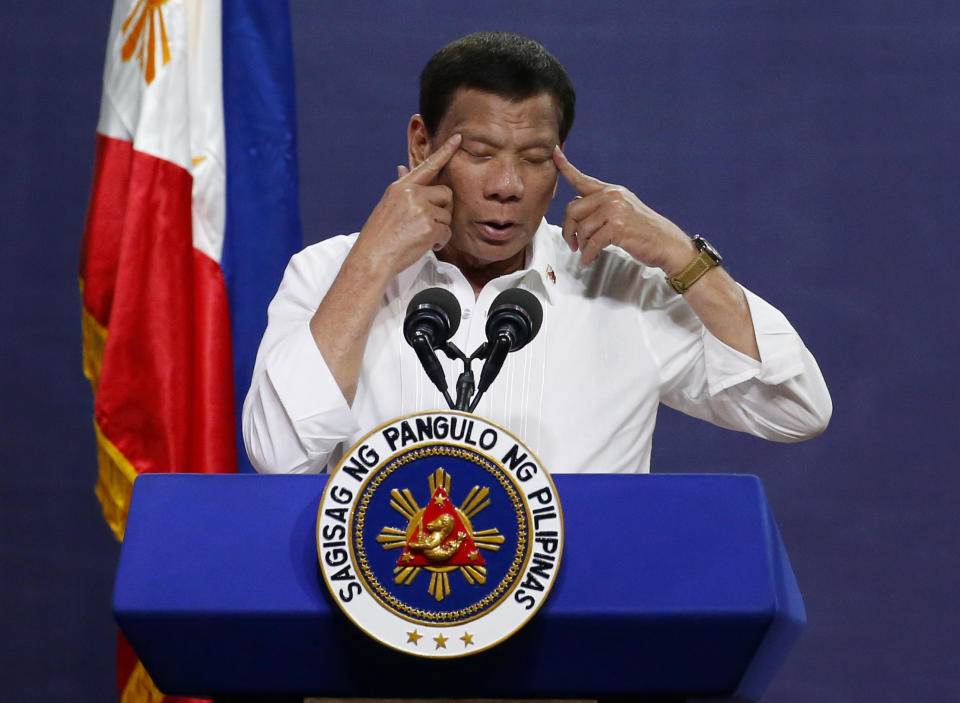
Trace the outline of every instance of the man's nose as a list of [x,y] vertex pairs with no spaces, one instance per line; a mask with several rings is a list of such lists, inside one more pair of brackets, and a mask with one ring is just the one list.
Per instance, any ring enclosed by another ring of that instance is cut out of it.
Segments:
[[485,197],[502,202],[517,200],[522,197],[524,188],[519,166],[514,159],[506,158],[495,158],[490,162],[485,185]]

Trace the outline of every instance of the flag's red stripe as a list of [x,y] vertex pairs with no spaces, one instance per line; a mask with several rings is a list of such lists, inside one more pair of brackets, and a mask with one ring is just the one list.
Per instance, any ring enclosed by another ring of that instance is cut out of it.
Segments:
[[[119,140],[98,139],[98,170],[84,257],[85,300],[91,313],[107,325],[107,337],[95,406],[95,418],[101,430],[139,473],[180,471],[233,472],[235,468],[231,347],[225,285],[218,264],[193,248],[191,232],[191,175],[176,164],[136,151],[127,152]],[[127,183],[119,179],[126,158]],[[112,300],[108,294],[113,273]],[[116,202],[126,204],[121,212]]]
[[197,331],[193,356],[195,384],[193,394],[195,426],[191,470],[212,473],[231,473],[237,471],[236,436],[234,430],[235,415],[230,317],[225,280],[220,265],[198,250],[193,249],[195,303],[194,308],[194,324]]
[[116,682],[118,695],[118,700],[125,688],[138,660],[137,656],[132,647],[127,640],[122,631],[118,629],[117,648],[117,678]]
[[108,326],[126,210],[133,151],[130,141],[109,138],[97,133],[96,138],[92,192],[85,225],[80,257],[80,275],[84,282],[84,305],[89,313],[103,326]]

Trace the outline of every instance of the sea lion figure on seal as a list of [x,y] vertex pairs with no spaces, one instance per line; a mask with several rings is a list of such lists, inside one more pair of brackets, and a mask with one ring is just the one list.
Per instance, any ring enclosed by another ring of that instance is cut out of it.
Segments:
[[459,531],[454,539],[444,542],[454,529],[455,522],[452,515],[444,513],[426,525],[428,531],[425,534],[422,523],[420,529],[420,539],[408,543],[408,548],[421,550],[425,557],[435,563],[446,561],[456,554],[467,535],[464,531]]

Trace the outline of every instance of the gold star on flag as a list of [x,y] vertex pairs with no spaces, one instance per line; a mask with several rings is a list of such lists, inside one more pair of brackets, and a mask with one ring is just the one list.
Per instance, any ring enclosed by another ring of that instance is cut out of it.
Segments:
[[416,629],[413,631],[405,633],[408,635],[407,643],[413,643],[417,645],[420,638],[422,638],[422,634],[421,636]]
[[435,498],[435,502],[438,507],[442,508],[444,503],[446,499],[442,493],[438,493]]
[[441,634],[433,638],[436,643],[436,649],[444,648],[445,650],[446,646],[447,638]]

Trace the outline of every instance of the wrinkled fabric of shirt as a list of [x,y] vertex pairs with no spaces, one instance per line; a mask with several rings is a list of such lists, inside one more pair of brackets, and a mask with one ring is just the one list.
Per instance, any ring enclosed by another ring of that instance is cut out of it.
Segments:
[[[491,280],[477,296],[461,271],[429,252],[389,284],[369,334],[353,405],[347,404],[311,334],[309,322],[337,274],[358,234],[334,237],[304,249],[292,258],[268,313],[268,322],[243,410],[243,436],[252,464],[264,474],[330,471],[349,448],[379,426],[398,417],[421,411],[447,409],[442,395],[429,380],[401,332],[408,302],[420,290],[438,285],[452,292],[461,304],[462,320],[451,340],[468,355],[484,342],[487,310],[498,293],[515,286],[531,291],[543,304],[543,322],[536,339],[512,354],[474,412],[508,430],[528,446],[551,473],[636,473],[649,471],[653,431],[660,403],[717,425],[781,442],[801,441],[824,431],[832,412],[831,398],[816,362],[782,312],[744,288],[762,361],[755,360],[725,345],[709,332],[683,298],[670,288],[661,271],[644,266],[616,247],[607,248],[590,267],[579,269],[579,254],[570,252],[556,227],[543,221],[527,251],[525,269]],[[440,355],[452,390],[463,364]]]

